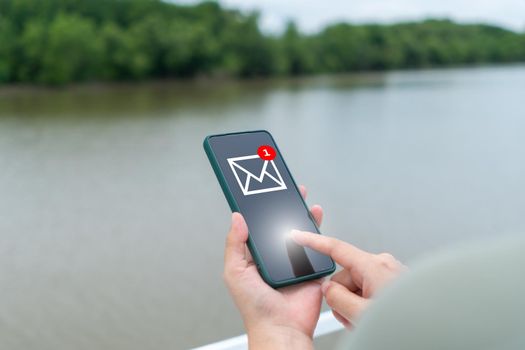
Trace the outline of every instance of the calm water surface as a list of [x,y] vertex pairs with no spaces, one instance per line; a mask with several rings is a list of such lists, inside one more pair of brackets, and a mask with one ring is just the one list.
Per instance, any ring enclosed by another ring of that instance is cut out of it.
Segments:
[[463,241],[525,230],[525,66],[420,71],[275,81],[210,83],[159,83],[136,86],[91,86],[57,90],[1,90],[0,100],[0,349],[105,349],[188,348],[242,333],[242,323],[221,281],[224,238],[229,225],[229,210],[200,145],[206,134],[260,128],[272,131],[296,180],[309,186],[309,202],[323,204],[327,216],[322,231],[373,251],[390,251],[408,264],[439,249]]

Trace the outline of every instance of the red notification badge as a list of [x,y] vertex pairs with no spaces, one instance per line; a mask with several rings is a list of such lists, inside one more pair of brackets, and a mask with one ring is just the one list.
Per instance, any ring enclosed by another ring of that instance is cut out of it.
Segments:
[[263,145],[258,148],[257,153],[261,159],[268,161],[269,161],[273,160],[276,156],[276,151],[271,146],[267,145]]

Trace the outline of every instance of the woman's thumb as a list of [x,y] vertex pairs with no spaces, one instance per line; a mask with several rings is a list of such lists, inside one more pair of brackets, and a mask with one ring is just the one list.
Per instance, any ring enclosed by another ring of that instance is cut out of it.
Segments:
[[366,299],[350,291],[344,286],[336,282],[328,280],[322,284],[322,289],[324,297],[328,305],[353,324],[357,321],[359,317],[369,304],[369,300]]

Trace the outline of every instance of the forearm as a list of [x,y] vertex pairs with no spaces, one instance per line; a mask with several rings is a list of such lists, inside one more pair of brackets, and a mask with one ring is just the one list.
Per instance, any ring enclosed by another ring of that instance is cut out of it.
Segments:
[[301,349],[313,349],[313,341],[311,337],[295,329],[287,327],[255,327],[255,329],[250,330],[248,333],[248,342],[250,350],[260,350]]

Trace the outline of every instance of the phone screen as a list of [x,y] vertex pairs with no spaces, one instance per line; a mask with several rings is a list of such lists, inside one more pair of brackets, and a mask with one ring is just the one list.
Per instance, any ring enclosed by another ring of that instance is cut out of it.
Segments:
[[248,227],[250,238],[260,258],[259,264],[263,264],[270,278],[276,282],[280,282],[314,274],[334,268],[330,257],[296,244],[288,238],[289,232],[294,229],[319,233],[314,223],[273,139],[269,133],[261,131],[244,133],[213,136],[209,138],[209,144],[231,194],[240,212],[244,217]]

